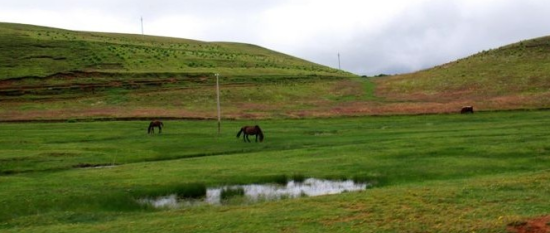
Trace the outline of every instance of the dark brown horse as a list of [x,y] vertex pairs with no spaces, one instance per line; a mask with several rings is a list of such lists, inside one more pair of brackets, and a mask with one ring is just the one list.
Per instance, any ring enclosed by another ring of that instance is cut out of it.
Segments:
[[472,113],[473,115],[474,111],[473,106],[463,106],[461,110],[461,114],[470,113]]
[[242,132],[243,134],[243,140],[246,142],[250,142],[249,138],[247,137],[250,135],[254,135],[256,136],[256,140],[254,141],[258,142],[258,136],[261,143],[262,142],[264,138],[263,132],[262,132],[261,128],[257,125],[255,126],[245,126],[241,128],[237,135],[237,138],[239,138]]
[[159,131],[159,135],[161,133],[162,129],[163,125],[164,126],[162,122],[158,120],[154,120],[150,122],[148,129],[148,134],[154,134],[154,127],[158,127]]

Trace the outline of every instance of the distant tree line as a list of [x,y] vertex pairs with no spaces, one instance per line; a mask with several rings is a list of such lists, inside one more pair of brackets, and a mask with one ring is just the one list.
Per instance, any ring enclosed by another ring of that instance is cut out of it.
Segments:
[[362,75],[361,77],[366,78],[372,78],[383,77],[392,76],[388,74],[377,74],[379,75],[370,76],[366,75]]

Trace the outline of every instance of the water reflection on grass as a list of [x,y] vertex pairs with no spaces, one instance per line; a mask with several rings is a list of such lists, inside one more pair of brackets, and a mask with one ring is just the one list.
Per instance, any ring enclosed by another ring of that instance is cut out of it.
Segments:
[[207,189],[206,197],[201,199],[178,199],[176,194],[160,197],[153,199],[141,199],[139,203],[149,204],[156,208],[176,208],[186,206],[205,204],[218,205],[234,203],[253,203],[261,201],[267,201],[301,197],[325,195],[364,190],[369,186],[365,183],[356,183],[351,180],[340,181],[324,180],[312,178],[308,178],[301,182],[293,181],[288,182],[286,185],[268,184],[235,185],[212,188]]

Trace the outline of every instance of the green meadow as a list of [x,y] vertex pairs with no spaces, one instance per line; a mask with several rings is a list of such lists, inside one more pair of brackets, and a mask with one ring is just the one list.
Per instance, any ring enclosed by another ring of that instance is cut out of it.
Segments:
[[[511,111],[507,112],[481,112],[467,115],[453,114],[428,115],[223,121],[220,135],[215,121],[166,121],[162,134],[146,135],[148,121],[119,121],[44,123],[0,123],[0,232],[317,232],[506,232],[507,227],[521,224],[524,219],[548,215],[550,208],[550,154],[550,111]],[[190,190],[232,184],[270,183],[282,178],[289,179],[296,177],[310,177],[335,180],[350,179],[369,182],[373,186],[360,192],[243,204],[188,206],[176,209],[157,209],[137,202],[141,198],[186,192]],[[259,124],[266,134],[263,143],[246,143],[235,135],[241,126]]]

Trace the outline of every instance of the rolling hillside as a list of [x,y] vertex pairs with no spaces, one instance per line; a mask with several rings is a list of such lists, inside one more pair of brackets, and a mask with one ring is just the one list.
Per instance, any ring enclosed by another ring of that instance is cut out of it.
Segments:
[[59,29],[17,24],[0,23],[0,56],[3,65],[0,75],[0,80],[19,78],[37,77],[42,78],[62,73],[91,72],[122,74],[162,73],[179,74],[190,74],[218,72],[227,75],[252,75],[256,74],[297,75],[321,75],[344,76],[349,74],[250,44],[219,42],[206,42],[183,39],[137,35],[70,31]]
[[455,113],[464,105],[473,105],[477,111],[550,108],[550,37],[527,40],[476,54],[466,58],[414,73],[378,78],[364,78],[250,44],[222,42],[206,42],[183,39],[137,35],[90,32],[81,32],[27,25],[0,23],[0,114],[0,121],[93,119],[178,118],[212,119],[216,117],[215,73],[220,73],[222,114],[224,118],[239,119],[290,118],[371,115],[445,113]]
[[[347,89],[337,90],[333,87],[344,85],[357,76],[254,45],[224,42],[206,42],[183,39],[137,35],[88,32],[81,32],[27,25],[0,23],[0,100],[4,107],[0,112],[0,119],[7,120],[89,118],[155,117],[210,118],[216,116],[213,110],[215,97],[213,86],[215,82],[214,72],[221,75],[224,110],[228,117],[263,117],[266,108],[270,107],[279,112],[284,104],[290,106],[290,110],[280,113],[269,113],[285,116],[294,114],[301,105],[317,105],[318,93],[327,93],[326,98],[338,98],[346,95]],[[243,107],[249,110],[242,114]]]
[[523,41],[491,50],[483,51],[469,57],[435,67],[430,69],[408,74],[400,75],[375,81],[378,85],[377,94],[389,100],[422,102],[430,105],[446,104],[454,109],[461,105],[474,105],[481,109],[489,109],[546,108],[550,107],[550,37],[542,37]]

